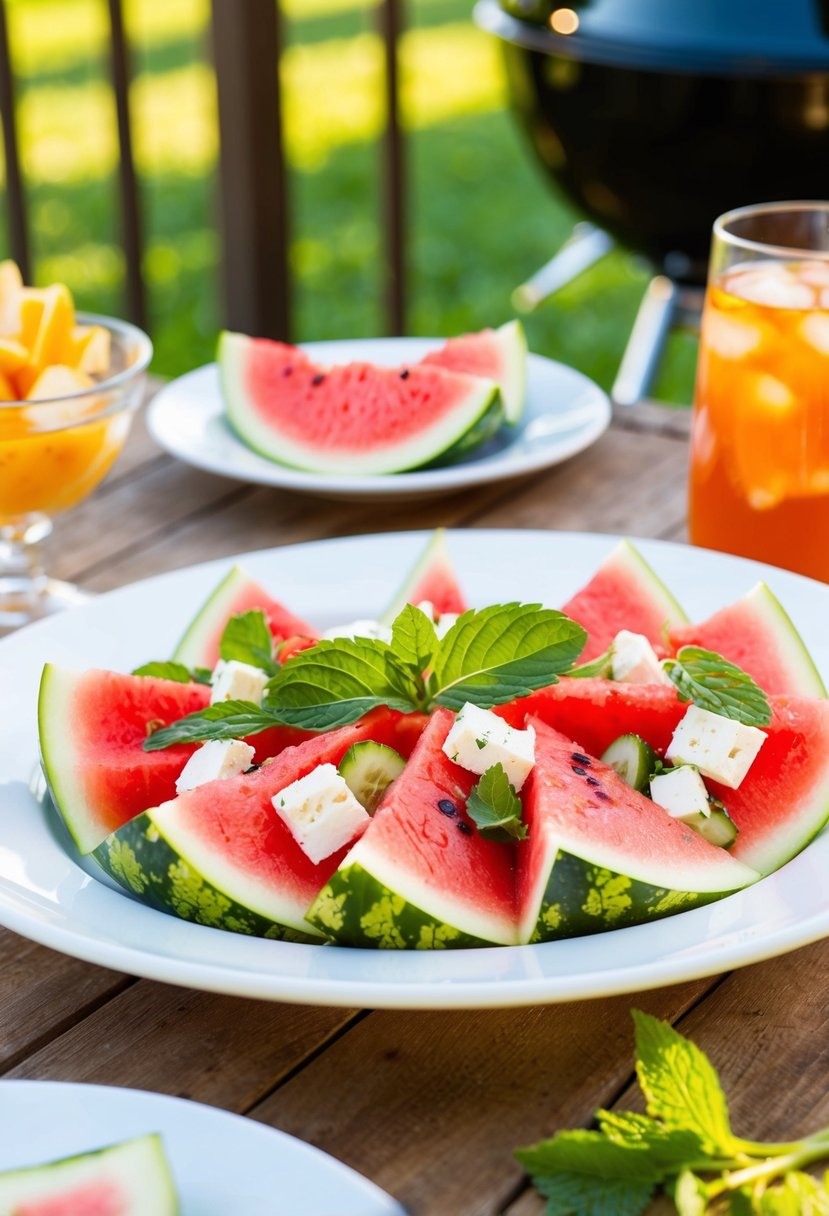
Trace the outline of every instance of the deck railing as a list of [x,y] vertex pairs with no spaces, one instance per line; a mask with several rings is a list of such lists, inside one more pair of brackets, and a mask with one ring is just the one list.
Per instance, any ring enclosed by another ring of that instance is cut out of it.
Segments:
[[[280,9],[275,0],[212,0],[212,48],[216,74],[220,139],[219,176],[222,275],[223,325],[245,332],[288,340],[292,335],[292,290],[289,255],[290,203],[282,124],[283,112],[279,68],[283,43]],[[404,148],[399,116],[398,44],[403,24],[403,0],[379,0],[376,10],[385,63],[386,122],[383,142],[382,207],[386,273],[385,316],[388,333],[405,332],[405,283]],[[107,0],[110,27],[109,66],[114,96],[120,154],[118,180],[121,223],[120,239],[125,261],[124,314],[143,327],[147,326],[146,289],[142,271],[143,243],[142,214],[131,136],[130,97],[130,50],[125,31],[122,0]],[[5,155],[8,239],[10,249],[26,280],[31,282],[31,254],[25,184],[21,172],[15,113],[15,86],[4,0],[0,0],[0,117]]]

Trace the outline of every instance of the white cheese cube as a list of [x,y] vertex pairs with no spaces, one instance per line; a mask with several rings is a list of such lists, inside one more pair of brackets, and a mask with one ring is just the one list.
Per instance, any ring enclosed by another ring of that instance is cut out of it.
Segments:
[[392,632],[390,628],[375,620],[367,619],[361,619],[349,623],[333,627],[327,630],[322,634],[322,638],[331,640],[339,638],[362,638],[377,639],[387,642],[391,642]]
[[241,700],[261,704],[264,690],[269,678],[265,672],[251,665],[234,660],[219,660],[214,670],[211,694],[211,704],[232,700]]
[[535,733],[532,727],[521,730],[513,728],[491,711],[480,708],[467,702],[461,709],[442,747],[445,754],[454,762],[471,772],[481,774],[498,762],[504,767],[510,783],[517,792],[521,789],[535,762]]
[[210,740],[197,749],[189,758],[176,782],[176,791],[180,794],[214,780],[223,779],[238,775],[251,765],[254,755],[254,748],[242,740]]
[[273,807],[299,845],[315,865],[360,835],[371,819],[333,764],[327,763],[318,766],[305,776],[287,786],[272,798]]
[[650,796],[653,801],[664,808],[673,817],[681,819],[696,813],[708,816],[710,812],[707,790],[697,768],[691,765],[684,765],[652,777],[650,781]]
[[611,646],[611,664],[612,680],[640,684],[671,684],[671,680],[665,672],[650,642],[642,635],[626,630],[621,630],[616,635]]
[[676,728],[664,757],[674,763],[695,765],[702,775],[733,789],[738,788],[766,739],[763,731],[691,705]]

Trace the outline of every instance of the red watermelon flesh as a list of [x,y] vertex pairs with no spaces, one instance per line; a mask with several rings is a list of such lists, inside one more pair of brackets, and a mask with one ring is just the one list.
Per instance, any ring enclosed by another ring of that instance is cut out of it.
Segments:
[[[91,669],[81,674],[47,664],[42,677],[39,704],[40,735],[44,766],[53,797],[81,853],[91,852],[107,835],[147,808],[175,797],[175,782],[196,745],[179,745],[153,752],[142,750],[148,734],[208,705],[211,691],[207,686]],[[293,728],[277,726],[249,739],[259,761],[309,736]]]
[[219,643],[223,632],[231,616],[258,609],[264,614],[275,643],[299,636],[316,640],[320,634],[315,628],[294,614],[266,591],[239,566],[233,568],[210,595],[191,623],[174,653],[173,658],[191,668],[199,666],[213,668],[219,658]]
[[[771,696],[772,722],[764,731],[768,737],[738,790],[729,790],[712,781],[705,784],[721,800],[740,831],[728,854],[763,874],[772,872],[798,853],[829,819],[829,702],[815,699]],[[566,679],[499,710],[509,722],[520,726],[529,713],[577,742],[584,751],[598,756],[621,734],[638,733],[660,754],[664,753],[676,726],[688,708],[670,687],[626,685],[599,679]]]
[[288,923],[302,922],[305,911],[348,850],[347,845],[316,865],[309,859],[273,808],[271,799],[283,789],[324,763],[338,765],[350,746],[368,739],[401,750],[401,739],[410,739],[410,726],[403,715],[381,707],[354,724],[315,737],[288,749],[256,772],[205,784],[147,812],[167,843],[221,891],[248,906],[268,908],[275,900],[289,908]]
[[523,328],[519,321],[512,321],[496,330],[490,328],[448,339],[442,348],[425,356],[422,363],[492,379],[500,386],[507,421],[513,424],[520,420],[524,407],[526,392],[526,368],[527,348]]
[[792,622],[769,588],[762,581],[740,600],[720,610],[701,623],[671,628],[669,638],[672,654],[685,645],[699,646],[717,652],[749,673],[767,693],[819,697],[826,697],[826,689],[814,664]]
[[562,610],[586,629],[589,636],[579,662],[587,662],[606,651],[616,634],[622,629],[644,635],[661,655],[665,655],[665,629],[686,623],[687,619],[677,602],[659,578],[629,541],[622,541],[602,564],[587,584],[564,604]]
[[63,1195],[24,1203],[16,1206],[11,1216],[125,1216],[122,1191],[112,1183],[101,1181],[74,1187]]
[[445,529],[438,528],[433,531],[426,544],[407,574],[381,618],[382,623],[390,624],[407,603],[415,605],[425,602],[430,602],[437,617],[447,614],[460,614],[466,611],[468,606],[463,592],[459,584],[446,546]]
[[512,847],[482,836],[465,813],[466,800],[478,777],[452,762],[441,749],[455,718],[451,712],[441,707],[434,712],[403,773],[393,783],[346,864],[358,864],[381,883],[427,915],[481,939],[508,943],[516,941],[513,858]]

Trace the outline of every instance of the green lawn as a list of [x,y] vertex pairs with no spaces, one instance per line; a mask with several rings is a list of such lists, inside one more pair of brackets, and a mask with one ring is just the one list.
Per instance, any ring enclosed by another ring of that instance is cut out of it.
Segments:
[[[541,176],[507,109],[504,78],[496,45],[472,26],[468,0],[410,0],[401,57],[409,175],[409,332],[446,335],[508,319],[512,289],[551,256],[578,217]],[[293,207],[292,265],[296,275],[296,336],[301,339],[383,333],[377,137],[382,129],[382,52],[367,0],[283,0],[289,39],[282,70]],[[216,121],[214,84],[207,55],[209,0],[126,0],[127,19],[134,46],[133,122],[147,237],[146,268],[158,373],[178,374],[211,358],[220,321],[215,214]],[[84,308],[119,312],[124,268],[117,246],[116,133],[106,69],[106,17],[102,0],[7,0],[14,60],[20,75],[18,120],[31,210],[37,281],[65,280]],[[574,364],[609,386],[648,274],[630,255],[617,251],[526,320],[531,348]],[[672,344],[659,391],[673,400],[689,400],[695,353],[692,340],[679,337]]]

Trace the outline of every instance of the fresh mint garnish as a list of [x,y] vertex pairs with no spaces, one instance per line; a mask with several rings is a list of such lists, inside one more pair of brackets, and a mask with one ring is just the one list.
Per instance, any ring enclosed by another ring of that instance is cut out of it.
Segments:
[[439,646],[439,641],[433,623],[419,607],[407,603],[392,623],[391,647],[396,659],[411,668],[418,677],[429,667]]
[[681,700],[692,702],[701,708],[750,726],[767,726],[771,721],[771,710],[766,695],[749,674],[717,653],[695,646],[684,646],[677,653],[676,658],[663,660],[662,666],[676,687]]
[[238,701],[224,701],[206,707],[202,710],[179,720],[169,726],[153,731],[143,743],[144,750],[150,751],[159,750],[174,744],[201,742],[216,739],[238,739],[259,733],[279,724],[275,717],[252,702]]
[[490,708],[557,682],[558,675],[568,670],[583,649],[587,634],[582,627],[561,612],[536,605],[512,603],[467,612],[460,616],[439,644],[429,682],[430,701],[457,711],[468,701],[482,708]]
[[496,763],[485,772],[470,792],[466,806],[467,812],[481,834],[500,840],[523,839],[527,837],[527,828],[522,819],[522,803],[509,781],[506,771],[500,763]]
[[[184,665],[176,662],[158,662],[154,661],[145,664],[133,670],[132,674],[136,676],[159,678],[181,683],[204,682],[198,678],[197,672],[193,672]],[[200,671],[204,669],[196,669]]]
[[730,1128],[727,1104],[717,1073],[704,1053],[667,1023],[634,1010],[638,1074],[648,1107],[647,1116],[631,1112],[597,1111],[598,1131],[565,1131],[515,1153],[547,1201],[547,1216],[643,1216],[659,1186],[671,1197],[680,1216],[705,1216],[714,1211],[742,1216],[829,1216],[829,1174],[821,1182],[802,1171],[808,1165],[829,1157],[829,1128],[788,1144],[765,1144],[737,1138]]
[[258,668],[273,676],[279,669],[273,658],[273,639],[264,614],[259,609],[250,611],[232,616],[225,627],[219,645],[219,654],[221,659],[227,661],[238,661]]
[[607,650],[592,660],[572,668],[565,673],[568,677],[583,678],[593,678],[612,679],[612,664],[613,646],[611,645]]

